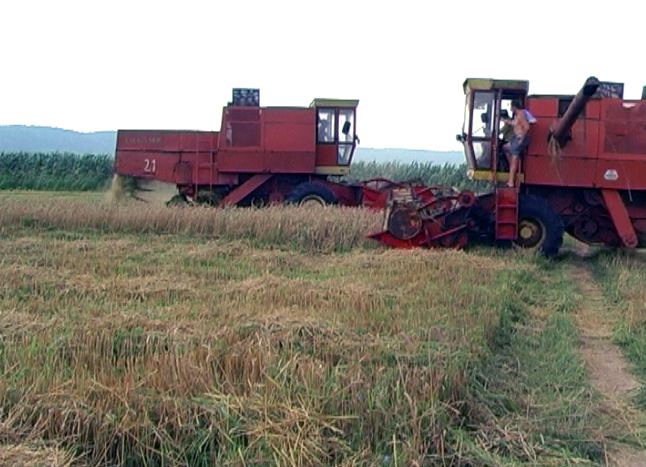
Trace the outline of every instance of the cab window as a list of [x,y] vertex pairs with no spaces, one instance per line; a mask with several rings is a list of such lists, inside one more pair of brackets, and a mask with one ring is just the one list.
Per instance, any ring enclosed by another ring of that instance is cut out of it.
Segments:
[[320,143],[334,143],[336,134],[335,115],[334,109],[318,109],[317,122],[317,141]]
[[341,109],[339,112],[339,129],[340,127],[339,142],[342,143],[353,143],[355,131],[354,130],[354,109]]
[[474,138],[481,137],[487,138],[491,137],[492,131],[492,123],[494,119],[494,103],[495,93],[487,91],[488,92],[476,92],[474,99],[473,126],[472,135]]
[[472,131],[473,151],[477,169],[491,169],[492,147],[492,143],[491,139],[493,132],[493,126],[495,119],[494,108],[496,94],[492,91],[476,91],[474,98],[472,125]]

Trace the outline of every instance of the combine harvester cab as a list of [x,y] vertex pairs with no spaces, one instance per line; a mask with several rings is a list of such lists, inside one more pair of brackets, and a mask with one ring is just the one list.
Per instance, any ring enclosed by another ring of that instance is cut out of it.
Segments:
[[[463,86],[465,97],[465,117],[462,132],[456,137],[463,145],[470,178],[491,181],[493,188],[492,192],[472,197],[466,192],[449,194],[432,187],[426,198],[393,190],[389,196],[388,209],[383,231],[373,235],[375,239],[392,246],[462,246],[472,242],[499,243],[512,242],[521,248],[536,249],[548,255],[556,255],[561,245],[564,230],[585,243],[631,248],[646,246],[646,100],[623,100],[623,85],[619,83],[604,83],[592,77],[587,80],[577,95],[528,95],[529,82],[517,80],[467,79]],[[508,187],[509,169],[503,147],[509,136],[504,134],[502,116],[511,110],[512,101],[518,101],[533,117],[529,132],[529,144],[522,154],[515,187]]]
[[275,202],[357,205],[361,203],[362,187],[334,182],[333,177],[348,174],[358,139],[356,132],[356,110],[359,100],[315,99],[309,107],[259,107],[259,90],[234,89],[232,102],[223,109],[220,132],[186,131],[118,130],[114,173],[135,177],[142,181],[159,181],[177,185],[178,193],[173,202],[191,202],[222,206],[231,205],[262,205]]

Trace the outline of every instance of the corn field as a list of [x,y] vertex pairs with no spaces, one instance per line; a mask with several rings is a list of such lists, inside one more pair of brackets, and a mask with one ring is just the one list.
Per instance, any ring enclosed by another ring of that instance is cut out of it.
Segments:
[[[89,154],[81,155],[70,153],[10,153],[0,152],[0,190],[24,189],[29,190],[78,191],[94,191],[108,189],[113,173],[114,159],[108,154]],[[469,180],[466,176],[466,167],[462,165],[424,163],[376,162],[354,162],[351,167],[350,175],[346,177],[347,181],[363,180],[376,177],[383,177],[398,181],[420,179],[429,185],[445,185],[477,191],[485,187],[479,183]]]
[[113,159],[110,155],[92,154],[80,155],[69,153],[10,153],[0,152],[0,189],[52,190],[57,191],[85,191],[106,189],[109,185],[113,170]]
[[364,180],[377,177],[383,177],[397,181],[420,179],[427,185],[444,185],[456,187],[460,189],[469,189],[473,191],[481,191],[487,187],[486,183],[471,180],[466,177],[466,164],[458,165],[446,164],[442,165],[429,162],[414,162],[410,163],[392,162],[378,163],[374,162],[357,162],[352,164],[348,179],[357,180]]

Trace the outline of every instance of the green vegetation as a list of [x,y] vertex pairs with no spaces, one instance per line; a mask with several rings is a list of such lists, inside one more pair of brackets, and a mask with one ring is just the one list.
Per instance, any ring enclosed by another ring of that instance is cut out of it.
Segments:
[[[594,264],[595,277],[602,283],[604,295],[608,300],[619,324],[614,331],[616,340],[624,349],[625,353],[638,369],[643,380],[646,380],[646,257],[643,252],[623,252],[604,250],[600,250],[591,260]],[[646,403],[646,387],[643,387],[641,397],[642,403]]]
[[[113,174],[113,158],[106,154],[91,154],[79,155],[71,153],[19,153],[0,152],[0,190],[12,189],[54,191],[86,191],[107,189]],[[377,177],[383,177],[398,181],[419,179],[430,185],[444,185],[477,191],[487,188],[487,183],[470,181],[467,177],[465,165],[423,163],[375,162],[354,162],[351,168],[351,174],[345,179],[352,180],[362,180]]]
[[68,153],[1,153],[0,154],[0,190],[15,189],[40,190],[56,191],[63,190],[68,191],[72,190],[77,191],[102,190],[106,189],[112,176],[113,157],[106,155],[79,155]]
[[452,186],[462,189],[469,189],[475,192],[487,189],[488,183],[480,181],[472,181],[466,177],[466,164],[457,165],[447,164],[442,165],[429,162],[425,163],[414,162],[410,163],[390,162],[379,163],[375,162],[356,162],[352,164],[350,174],[347,178],[353,180],[364,180],[377,177],[382,177],[397,181],[415,180],[420,179],[427,185],[437,185]]
[[5,416],[3,438],[14,443],[38,439],[80,456],[89,465],[432,466],[603,465],[604,415],[585,379],[572,318],[580,297],[563,264],[510,250],[388,250],[366,241],[363,234],[382,219],[377,212],[336,208],[310,210],[292,207],[217,210],[202,208],[156,209],[134,202],[118,206],[88,201],[19,197],[3,195],[0,216],[0,310],[0,410]]

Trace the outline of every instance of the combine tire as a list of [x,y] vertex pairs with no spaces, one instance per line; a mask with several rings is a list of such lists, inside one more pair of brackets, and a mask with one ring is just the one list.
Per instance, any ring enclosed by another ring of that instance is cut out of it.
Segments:
[[184,195],[179,194],[175,195],[171,198],[171,199],[166,202],[166,206],[171,207],[179,207],[186,206],[189,204],[187,199]]
[[532,250],[537,250],[548,256],[556,256],[561,245],[563,237],[563,227],[559,217],[548,203],[542,198],[530,195],[520,195],[519,204],[518,236],[514,243],[517,247]]
[[286,196],[285,201],[292,204],[297,204],[301,206],[324,206],[332,204],[337,204],[337,199],[333,192],[326,186],[313,182],[304,182],[297,186]]

